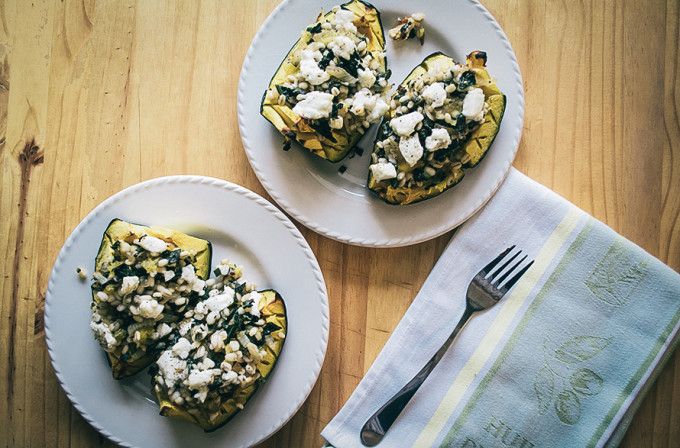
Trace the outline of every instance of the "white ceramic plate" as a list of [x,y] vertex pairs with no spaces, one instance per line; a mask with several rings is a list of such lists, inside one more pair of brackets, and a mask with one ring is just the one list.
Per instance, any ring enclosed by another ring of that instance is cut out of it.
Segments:
[[[394,42],[387,38],[388,68],[392,70],[391,83],[398,84],[428,55],[439,50],[463,63],[466,55],[475,50],[487,51],[488,70],[498,81],[498,86],[507,96],[507,106],[500,131],[487,156],[474,170],[467,170],[464,180],[454,188],[435,198],[414,205],[396,206],[387,204],[368,192],[366,185],[371,150],[377,127],[368,132],[360,144],[364,155],[333,164],[313,155],[296,144],[287,152],[282,150],[283,137],[259,112],[261,98],[280,63],[306,26],[314,21],[323,7],[327,10],[339,2],[307,0],[290,0],[282,3],[265,22],[252,42],[241,71],[238,95],[239,124],[244,147],[254,171],[269,194],[289,214],[309,228],[328,237],[350,244],[377,247],[403,246],[428,240],[456,227],[482,207],[500,185],[511,165],[520,141],[524,111],[523,85],[518,63],[508,40],[498,24],[487,10],[475,0],[442,1],[438,0],[424,0],[420,2],[376,0],[370,2],[380,11],[385,32],[396,23],[397,18],[419,11],[425,13],[425,44],[421,47],[417,40]],[[340,166],[348,169],[340,174]]]
[[[45,329],[49,354],[60,383],[78,411],[98,430],[114,442],[127,447],[242,447],[256,444],[275,432],[300,408],[316,381],[326,352],[329,326],[329,311],[325,284],[317,262],[306,241],[289,219],[268,202],[249,190],[225,181],[197,176],[172,176],[152,180],[132,186],[109,198],[91,212],[70,235],[59,254],[49,279],[45,308]],[[210,240],[213,246],[213,266],[223,257],[244,266],[244,278],[256,283],[259,288],[274,288],[280,292],[286,304],[289,323],[287,338],[279,360],[270,378],[236,416],[222,428],[207,435],[196,425],[159,416],[158,406],[150,390],[150,377],[144,372],[120,381],[114,380],[106,360],[89,327],[91,294],[88,281],[79,279],[75,270],[77,266],[86,267],[91,275],[102,235],[113,217],[137,223],[167,227]]]

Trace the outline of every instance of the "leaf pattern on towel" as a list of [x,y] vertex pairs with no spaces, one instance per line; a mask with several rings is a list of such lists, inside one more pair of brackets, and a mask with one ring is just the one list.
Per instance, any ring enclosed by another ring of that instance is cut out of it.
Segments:
[[593,336],[579,336],[571,338],[564,342],[556,349],[552,351],[547,348],[548,334],[546,334],[543,344],[543,351],[544,363],[534,377],[534,388],[537,400],[538,413],[543,416],[551,407],[551,403],[557,418],[562,422],[569,425],[575,425],[580,419],[583,399],[599,394],[603,390],[604,381],[600,375],[588,368],[579,365],[596,356],[610,344],[612,339]]
[[625,244],[623,239],[619,238],[614,242],[586,280],[585,283],[595,298],[612,306],[621,306],[626,302],[633,291],[644,278],[649,270],[649,261],[636,259],[635,255]]

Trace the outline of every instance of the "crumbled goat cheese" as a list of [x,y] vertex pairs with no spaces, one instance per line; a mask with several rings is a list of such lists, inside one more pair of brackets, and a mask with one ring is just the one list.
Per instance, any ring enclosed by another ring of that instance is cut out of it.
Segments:
[[157,365],[167,387],[172,389],[176,383],[180,383],[185,378],[186,374],[187,363],[181,359],[176,358],[171,351],[164,351],[157,361]]
[[232,371],[228,371],[222,375],[222,378],[225,383],[234,383],[238,381],[238,375],[236,372]]
[[94,333],[96,339],[104,350],[109,351],[115,347],[116,341],[108,326],[104,323],[99,323],[91,322],[90,327]]
[[373,94],[366,88],[362,88],[355,96],[352,103],[351,112],[357,115],[366,115],[367,121],[375,121],[381,117],[389,110],[389,106],[379,94]]
[[178,340],[172,348],[172,352],[176,355],[183,359],[188,358],[191,347],[191,343],[187,339],[182,337]]
[[309,83],[313,85],[318,85],[330,80],[330,75],[319,67],[313,51],[306,49],[301,51],[300,72]]
[[337,28],[348,32],[353,34],[357,33],[357,29],[353,22],[355,18],[355,14],[351,11],[344,9],[339,9],[335,14],[334,23]]
[[189,319],[179,323],[179,332],[181,336],[184,336],[190,331],[191,327],[191,322]]
[[462,114],[467,118],[474,121],[483,121],[484,113],[484,106],[485,98],[482,89],[478,88],[470,88],[464,98]]
[[228,307],[234,303],[234,297],[235,293],[233,289],[227,286],[220,294],[211,295],[209,298],[202,302],[207,309],[211,312],[216,312],[218,313]]
[[328,117],[332,111],[333,99],[333,94],[314,91],[304,95],[304,99],[296,104],[293,109],[293,112],[300,116],[310,119],[316,119]]
[[414,166],[421,158],[423,154],[423,149],[420,143],[418,135],[417,134],[410,137],[402,138],[399,143],[399,148],[401,153],[405,160],[410,166]]
[[139,314],[142,318],[155,319],[160,316],[163,312],[164,306],[153,299],[148,300],[142,300],[139,306]]
[[396,178],[397,175],[395,166],[391,163],[378,163],[370,165],[370,168],[373,176],[376,181],[380,181],[388,179]]
[[422,95],[425,100],[431,107],[435,108],[440,107],[443,105],[447,95],[444,84],[440,82],[432,84],[428,86],[423,90]]
[[139,276],[127,276],[123,277],[122,284],[120,290],[120,295],[126,295],[136,290],[139,285]]
[[333,53],[339,57],[344,59],[349,60],[352,54],[356,51],[356,47],[353,41],[349,37],[345,36],[337,36],[334,40],[329,46]]
[[205,281],[197,277],[195,273],[195,269],[193,265],[189,264],[189,265],[182,267],[182,274],[181,278],[186,281],[191,290],[197,292],[201,292],[205,286]]
[[160,253],[164,252],[167,248],[167,243],[164,241],[156,237],[148,235],[145,235],[139,239],[139,245],[146,250],[153,253]]
[[259,307],[259,303],[262,297],[262,295],[256,291],[253,291],[243,297],[243,301],[252,300],[253,302],[251,306],[250,314],[259,318],[260,314]]
[[190,389],[199,390],[204,388],[208,386],[212,379],[213,370],[192,370],[189,375],[188,380],[188,385]]
[[175,277],[175,273],[171,270],[165,270],[163,273],[164,279],[167,283],[168,282]]
[[370,88],[374,84],[376,80],[376,76],[369,70],[358,69],[358,79],[361,86],[365,88]]
[[428,151],[435,151],[439,149],[448,147],[451,143],[451,139],[449,134],[447,130],[442,128],[436,128],[432,130],[431,135],[426,138],[425,142],[425,146]]
[[166,336],[171,333],[172,329],[169,325],[165,323],[162,323],[158,326],[157,331],[158,333],[160,338],[162,338]]
[[414,112],[394,118],[390,121],[390,126],[398,135],[402,137],[406,137],[412,134],[419,123],[423,120],[424,116],[420,112],[414,111]]
[[215,362],[211,359],[207,357],[206,357],[196,365],[199,370],[207,370],[211,369],[215,366]]

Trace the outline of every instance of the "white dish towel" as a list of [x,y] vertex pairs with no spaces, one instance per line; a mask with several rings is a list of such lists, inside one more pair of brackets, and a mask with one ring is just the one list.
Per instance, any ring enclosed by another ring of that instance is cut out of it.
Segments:
[[642,395],[676,345],[680,319],[680,275],[664,264],[550,190],[512,169],[501,187],[485,207],[458,230],[384,348],[343,408],[321,433],[329,444],[338,448],[362,447],[359,436],[362,425],[379,407],[410,380],[444,342],[464,311],[466,288],[476,272],[512,244],[535,260],[533,266],[496,306],[473,316],[435,369],[388,432],[379,447],[425,447],[436,446],[476,448],[498,446],[524,448],[566,446],[604,446],[617,445]]

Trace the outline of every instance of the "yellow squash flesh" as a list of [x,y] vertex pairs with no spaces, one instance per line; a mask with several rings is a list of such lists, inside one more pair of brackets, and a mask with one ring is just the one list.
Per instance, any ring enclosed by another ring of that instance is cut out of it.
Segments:
[[[463,144],[463,148],[470,159],[463,164],[463,168],[471,168],[477,165],[485,156],[498,132],[505,108],[506,97],[498,88],[494,82],[488,82],[491,78],[485,67],[486,61],[486,53],[476,51],[468,55],[466,63],[468,69],[474,72],[477,83],[484,93],[485,100],[489,107],[484,116],[484,122],[470,134],[467,141]],[[456,185],[463,179],[464,175],[463,169],[451,173],[444,179],[434,184],[420,187],[396,187],[387,182],[377,182],[369,169],[368,188],[379,196],[384,201],[391,204],[404,205],[419,202],[436,196]],[[402,86],[406,87],[411,80],[428,72],[431,67],[438,66],[447,69],[455,65],[453,59],[441,53],[434,53],[423,60],[402,82]],[[389,124],[389,117],[385,117],[376,141],[380,141],[387,135]],[[415,168],[422,166],[423,162],[419,161]]]
[[[262,100],[260,112],[267,120],[273,124],[286,140],[294,140],[317,156],[335,162],[342,160],[359,140],[363,134],[356,132],[349,133],[344,128],[337,130],[332,128],[331,133],[336,141],[332,141],[319,135],[310,125],[309,121],[294,113],[290,104],[279,105],[277,101],[271,99],[265,93]],[[353,12],[357,17],[353,22],[357,27],[358,31],[367,38],[367,51],[371,53],[381,61],[381,66],[386,69],[386,59],[377,55],[384,52],[385,42],[380,16],[376,8],[369,4],[358,0],[353,0],[340,6]],[[302,36],[288,53],[270,82],[269,89],[275,89],[275,86],[284,84],[288,75],[294,75],[300,70],[292,57],[300,50],[306,47],[311,34],[305,30]],[[316,22],[332,21],[335,15],[332,11],[324,15],[320,15]]]
[[[211,422],[208,411],[200,409],[192,409],[192,413],[184,406],[178,405],[172,402],[164,388],[157,392],[157,397],[159,401],[161,415],[190,422],[199,426],[207,432],[214,431],[228,422],[239,410],[235,403],[246,403],[270,375],[279,357],[285,341],[285,338],[275,338],[275,348],[270,347],[266,343],[263,347],[267,353],[261,362],[256,367],[260,375],[260,379],[246,387],[238,390],[233,395],[221,397],[221,404],[219,410],[219,416]],[[273,290],[259,291],[262,296],[260,307],[261,316],[265,323],[273,323],[280,327],[282,333],[287,334],[287,319],[285,303],[279,293]]]

